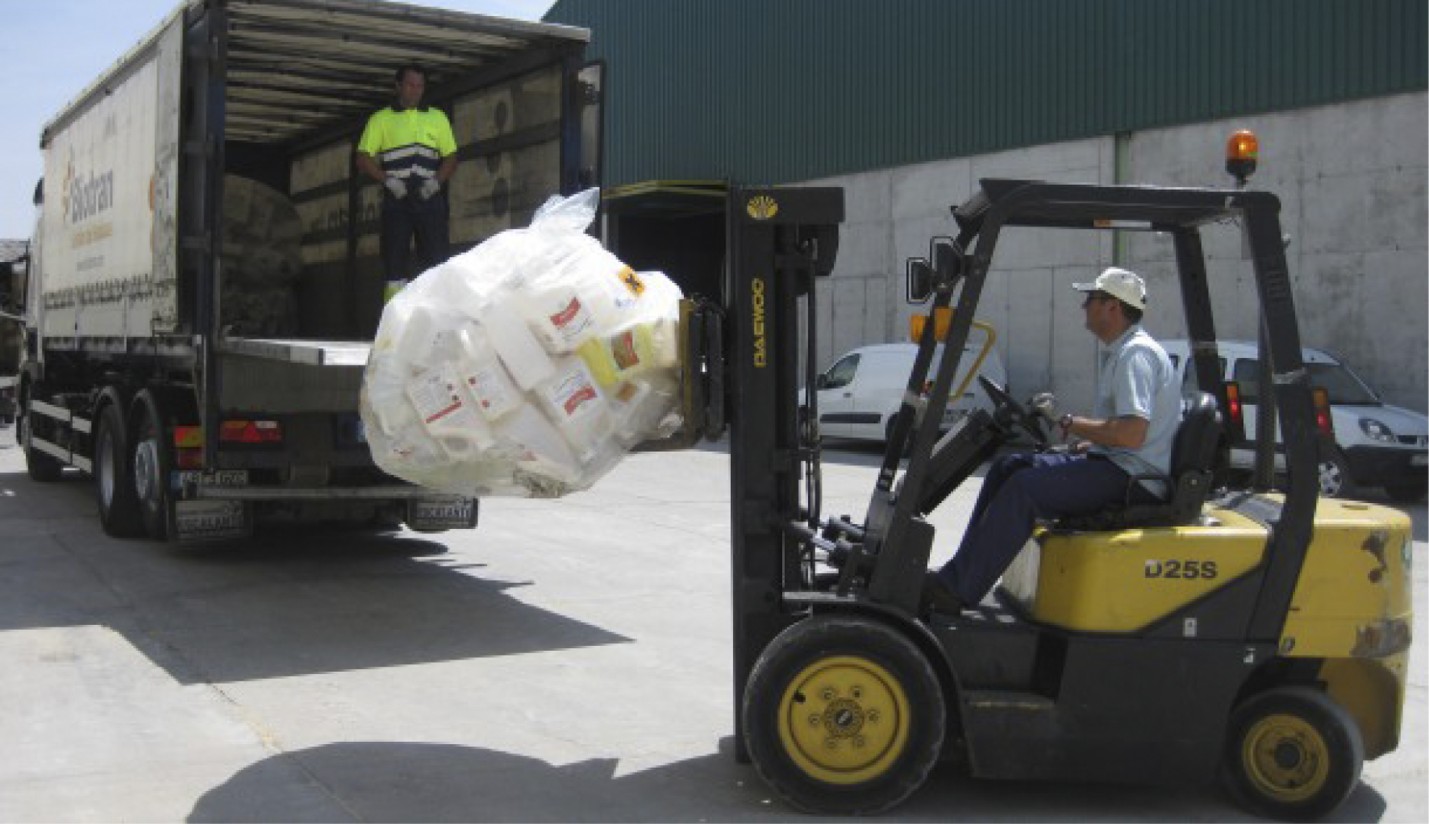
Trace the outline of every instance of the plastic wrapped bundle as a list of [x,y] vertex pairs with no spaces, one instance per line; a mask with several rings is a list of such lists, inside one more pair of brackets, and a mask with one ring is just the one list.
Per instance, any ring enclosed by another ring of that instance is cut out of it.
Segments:
[[588,487],[640,442],[669,436],[677,427],[679,290],[662,272],[635,272],[584,232],[594,217],[599,191],[589,190],[566,199],[553,198],[537,212],[529,228],[504,232],[418,277],[385,307],[364,376],[361,413],[374,461],[387,473],[430,488],[455,494],[554,497]]

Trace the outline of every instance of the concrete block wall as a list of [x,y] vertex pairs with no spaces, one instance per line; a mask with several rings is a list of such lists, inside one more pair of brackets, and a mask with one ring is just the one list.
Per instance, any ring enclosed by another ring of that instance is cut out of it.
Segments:
[[[1254,128],[1261,140],[1260,166],[1251,185],[1279,194],[1303,341],[1341,354],[1391,402],[1424,412],[1429,385],[1429,255],[1426,250],[1429,113],[1424,92],[1330,106],[1133,133],[1118,141],[1111,136],[809,181],[810,185],[845,186],[847,211],[837,267],[820,299],[819,361],[826,366],[841,353],[861,344],[907,339],[908,317],[922,308],[905,304],[903,275],[906,257],[927,256],[930,237],[956,233],[950,208],[969,197],[977,179],[997,177],[1112,183],[1121,167],[1126,182],[1205,186],[1230,186],[1223,159],[1224,142],[1235,128]],[[1003,233],[978,315],[997,327],[1000,352],[1015,396],[1050,388],[1074,409],[1091,405],[1096,342],[1083,327],[1079,295],[1070,288],[1115,262],[1146,276],[1151,297],[1145,324],[1154,335],[1165,338],[1184,336],[1171,239],[1152,234],[1013,229]],[[1238,225],[1208,226],[1201,232],[1209,260],[1219,336],[1255,338],[1252,268],[1243,256]]]

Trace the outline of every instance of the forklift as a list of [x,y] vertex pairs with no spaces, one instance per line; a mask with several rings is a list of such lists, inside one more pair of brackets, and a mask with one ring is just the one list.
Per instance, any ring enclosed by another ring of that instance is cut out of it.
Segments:
[[[736,750],[791,807],[818,815],[873,814],[891,809],[917,791],[940,759],[956,760],[977,778],[1183,785],[1220,782],[1242,806],[1273,818],[1314,819],[1336,808],[1357,785],[1362,763],[1397,748],[1412,624],[1410,520],[1402,512],[1361,503],[1318,498],[1315,390],[1304,367],[1276,196],[1244,187],[1230,189],[1076,184],[987,178],[953,213],[957,233],[931,239],[928,257],[909,261],[907,297],[950,319],[940,350],[935,323],[924,323],[907,391],[862,518],[823,516],[814,363],[818,285],[834,268],[844,207],[841,189],[731,187],[727,211],[728,253],[723,300],[689,300],[685,306],[686,432],[716,440],[728,432],[731,460],[733,655]],[[1120,506],[1083,518],[1041,524],[992,595],[954,616],[928,611],[919,599],[936,532],[926,517],[1000,448],[1022,435],[1047,443],[1037,416],[994,383],[985,385],[997,408],[969,414],[943,434],[940,424],[1002,229],[1163,232],[1173,240],[1182,308],[1200,390],[1187,399],[1164,503]],[[1239,400],[1221,380],[1202,227],[1229,222],[1240,225],[1253,263],[1265,363],[1257,431],[1257,473],[1232,489],[1225,445]],[[1275,417],[1283,434],[1283,475],[1276,474]],[[1253,161],[1239,156],[1227,167],[1242,174]]]

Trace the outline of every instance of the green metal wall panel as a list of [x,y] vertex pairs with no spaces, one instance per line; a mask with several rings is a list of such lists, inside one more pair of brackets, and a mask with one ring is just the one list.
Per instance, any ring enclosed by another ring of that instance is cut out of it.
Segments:
[[1426,89],[1429,22],[1426,0],[558,0],[544,19],[592,29],[591,55],[607,59],[606,182],[618,184],[650,179],[731,178],[749,182],[780,183],[1106,134]]

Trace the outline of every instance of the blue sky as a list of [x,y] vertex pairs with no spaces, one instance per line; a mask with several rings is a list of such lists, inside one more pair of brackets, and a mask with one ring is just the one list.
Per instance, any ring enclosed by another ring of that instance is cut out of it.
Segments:
[[[34,185],[43,172],[39,140],[41,127],[100,73],[131,48],[179,5],[179,0],[0,0],[0,61],[5,76],[0,88],[0,111],[5,112],[5,126],[0,131],[0,239],[25,239],[33,229],[34,210],[31,201]],[[554,0],[407,0],[418,4],[537,21]]]

